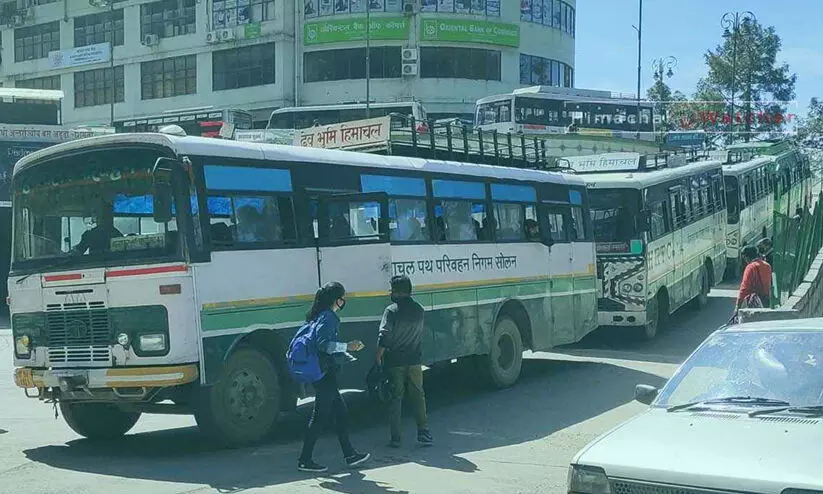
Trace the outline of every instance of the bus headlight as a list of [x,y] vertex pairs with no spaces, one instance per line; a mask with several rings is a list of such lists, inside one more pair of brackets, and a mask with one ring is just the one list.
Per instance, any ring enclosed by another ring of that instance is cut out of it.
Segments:
[[632,284],[630,283],[623,283],[621,287],[621,291],[624,293],[631,293],[632,291]]
[[145,334],[139,336],[139,347],[141,351],[148,352],[161,352],[166,350],[166,334]]
[[30,348],[31,340],[28,335],[23,335],[15,338],[15,352],[19,358],[29,358],[31,353]]
[[643,291],[643,285],[640,283],[635,283],[633,287],[634,291],[639,293]]

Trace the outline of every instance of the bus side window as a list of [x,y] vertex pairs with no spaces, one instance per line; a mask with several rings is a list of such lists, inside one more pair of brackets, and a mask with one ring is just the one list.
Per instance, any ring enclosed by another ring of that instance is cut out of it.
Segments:
[[549,236],[554,243],[564,243],[568,241],[569,237],[567,233],[566,218],[563,211],[564,208],[553,206],[549,206],[545,208],[549,231]]
[[531,186],[527,186],[503,184],[491,184],[490,188],[493,204],[496,227],[496,241],[540,241],[538,222],[537,224],[536,208],[535,204],[537,199],[536,189]]
[[492,218],[487,215],[485,184],[478,182],[468,182],[434,179],[432,183],[432,191],[435,199],[434,208],[436,226],[438,230],[438,237],[441,241],[454,242],[475,242],[479,240],[491,240],[494,230],[491,223]]
[[650,221],[651,235],[653,239],[658,239],[665,235],[670,230],[669,227],[668,215],[666,213],[668,205],[666,200],[653,203],[650,208]]
[[571,209],[571,220],[570,229],[571,240],[575,242],[581,242],[587,239],[587,232],[582,208],[574,205]]

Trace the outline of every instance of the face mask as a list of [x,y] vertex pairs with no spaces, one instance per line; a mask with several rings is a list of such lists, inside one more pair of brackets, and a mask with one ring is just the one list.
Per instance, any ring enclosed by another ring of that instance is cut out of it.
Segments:
[[339,299],[338,303],[337,301],[338,310],[341,311],[345,308],[346,302],[346,300],[344,299]]

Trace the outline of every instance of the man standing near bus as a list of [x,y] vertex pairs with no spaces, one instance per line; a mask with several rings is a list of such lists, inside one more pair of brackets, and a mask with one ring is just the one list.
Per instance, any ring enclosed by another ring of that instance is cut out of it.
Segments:
[[433,442],[428,426],[421,360],[422,356],[422,336],[424,324],[424,309],[411,297],[412,287],[410,279],[405,275],[391,278],[391,298],[393,303],[385,309],[379,330],[377,356],[378,364],[383,365],[387,372],[391,389],[389,407],[389,414],[391,438],[389,445],[396,448],[400,447],[402,439],[401,415],[403,398],[407,390],[409,399],[412,403],[418,432],[417,437],[419,443],[430,446]]

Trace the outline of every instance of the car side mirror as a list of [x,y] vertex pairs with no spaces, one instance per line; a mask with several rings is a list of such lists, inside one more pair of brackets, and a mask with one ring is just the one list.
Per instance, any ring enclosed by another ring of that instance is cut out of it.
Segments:
[[649,405],[655,400],[659,392],[659,389],[653,386],[640,384],[635,387],[634,399],[639,402],[644,404]]

